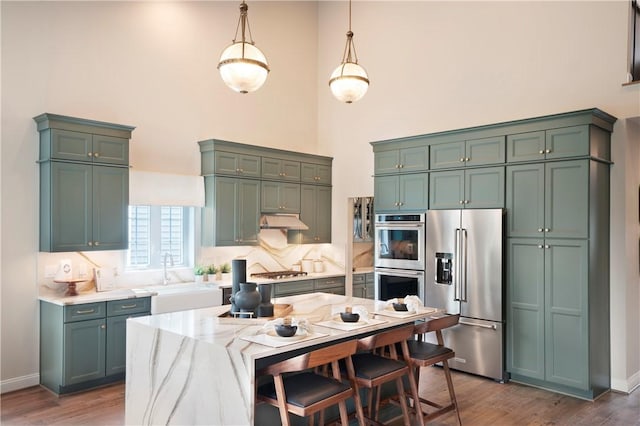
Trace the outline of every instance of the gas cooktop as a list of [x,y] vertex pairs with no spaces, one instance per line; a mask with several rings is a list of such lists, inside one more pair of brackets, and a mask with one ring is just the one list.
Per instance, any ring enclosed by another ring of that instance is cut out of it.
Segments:
[[249,275],[252,277],[257,278],[278,279],[294,277],[302,276],[306,276],[307,272],[296,271],[290,270],[286,270],[282,271],[266,272],[257,273],[253,273]]

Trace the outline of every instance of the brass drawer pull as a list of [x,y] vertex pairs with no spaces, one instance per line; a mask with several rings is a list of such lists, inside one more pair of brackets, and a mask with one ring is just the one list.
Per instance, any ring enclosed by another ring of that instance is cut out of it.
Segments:
[[137,307],[137,304],[132,304],[134,305],[122,305],[121,308],[124,309],[129,309]]
[[76,314],[85,314],[94,313],[95,311],[95,309],[92,309],[88,310],[80,310],[76,311]]

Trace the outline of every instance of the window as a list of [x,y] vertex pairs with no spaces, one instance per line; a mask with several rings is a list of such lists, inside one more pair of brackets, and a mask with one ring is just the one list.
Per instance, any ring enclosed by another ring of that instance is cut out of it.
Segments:
[[192,267],[194,255],[194,209],[189,207],[175,206],[129,206],[129,248],[127,252],[127,267],[133,269],[157,269],[162,267],[165,256],[169,254],[174,266]]

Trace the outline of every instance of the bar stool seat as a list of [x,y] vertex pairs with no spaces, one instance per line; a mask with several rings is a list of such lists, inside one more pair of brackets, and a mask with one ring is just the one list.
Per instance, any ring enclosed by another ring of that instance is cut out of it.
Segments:
[[[282,361],[266,367],[259,371],[259,375],[273,375],[273,380],[258,387],[257,392],[257,399],[279,408],[281,424],[285,426],[290,425],[289,413],[304,417],[310,417],[310,424],[314,424],[314,414],[320,412],[320,423],[324,423],[324,409],[334,405],[338,404],[342,426],[347,426],[349,422],[346,404],[346,400],[351,397],[355,398],[356,413],[360,426],[364,426],[364,417],[357,384],[355,378],[351,357],[357,349],[358,343],[355,339],[329,346]],[[349,383],[343,383],[339,363],[341,359],[345,364]],[[331,365],[331,376],[319,374],[309,369],[323,370],[327,364]]]

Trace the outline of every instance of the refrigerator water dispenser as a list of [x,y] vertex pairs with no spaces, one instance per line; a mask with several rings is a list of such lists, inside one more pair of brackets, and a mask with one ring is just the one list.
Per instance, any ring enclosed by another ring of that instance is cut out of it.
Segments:
[[437,284],[443,284],[450,285],[453,283],[452,268],[452,263],[453,253],[447,253],[435,252],[436,271],[436,275],[435,279]]

